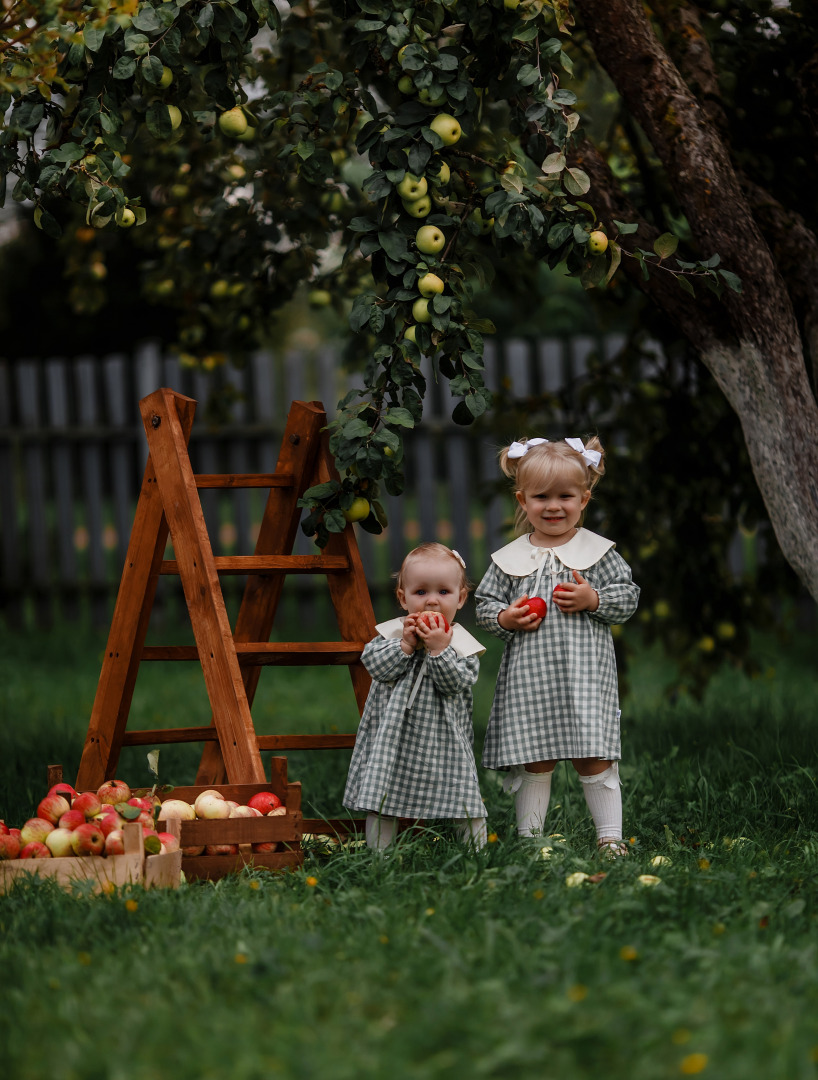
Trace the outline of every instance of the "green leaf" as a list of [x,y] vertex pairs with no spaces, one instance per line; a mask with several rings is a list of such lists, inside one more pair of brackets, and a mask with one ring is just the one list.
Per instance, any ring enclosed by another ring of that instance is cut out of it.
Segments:
[[734,273],[723,269],[719,269],[718,273],[722,277],[729,288],[733,291],[739,294],[742,292],[742,282],[740,277]]
[[148,766],[153,775],[159,778],[158,764],[159,762],[160,750],[156,749],[147,753],[147,760]]
[[695,297],[695,291],[692,283],[686,275],[679,274],[676,279],[679,286],[690,295]]
[[384,423],[389,425],[412,428],[416,425],[414,419],[409,411],[403,408],[393,408],[388,410],[384,417]]
[[614,219],[614,223],[618,228],[620,235],[628,235],[636,233],[639,227],[638,223],[625,223]]
[[582,170],[578,168],[568,168],[563,178],[563,183],[569,194],[576,196],[585,194],[590,190],[591,182],[587,174]]
[[104,41],[105,35],[105,29],[86,25],[83,31],[83,40],[86,47],[92,52],[98,51]]
[[664,259],[675,253],[680,239],[672,233],[666,232],[659,236],[654,242],[653,249],[660,259]]
[[150,55],[143,58],[140,66],[142,75],[146,82],[155,86],[159,84],[163,74],[163,64],[156,55]]
[[343,437],[348,440],[352,440],[358,438],[367,438],[371,433],[371,426],[365,421],[359,418],[355,418],[344,425],[341,433]]

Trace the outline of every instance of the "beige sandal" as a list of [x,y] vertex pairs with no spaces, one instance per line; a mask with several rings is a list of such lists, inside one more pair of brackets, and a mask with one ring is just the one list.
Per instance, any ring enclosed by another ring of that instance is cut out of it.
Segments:
[[628,849],[624,842],[620,839],[612,838],[603,838],[597,841],[599,854],[611,860],[620,857],[629,855]]

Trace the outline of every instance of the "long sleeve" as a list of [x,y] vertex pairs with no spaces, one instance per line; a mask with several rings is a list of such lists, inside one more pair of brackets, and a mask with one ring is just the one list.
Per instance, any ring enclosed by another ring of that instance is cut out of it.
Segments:
[[378,636],[366,645],[361,656],[361,660],[372,678],[378,682],[389,683],[396,681],[405,673],[413,661],[413,657],[405,653],[401,647],[399,640],[385,638]]
[[631,617],[636,610],[641,590],[632,580],[631,569],[622,557],[613,550],[609,550],[594,568],[594,585],[599,595],[599,608],[590,614],[591,618],[608,625],[621,624]]
[[519,584],[519,579],[511,578],[501,570],[492,562],[489,568],[475,592],[475,605],[477,622],[479,626],[505,642],[512,640],[514,636],[514,631],[504,630],[497,621],[498,614],[510,605],[517,597],[511,595],[511,589],[515,582]]
[[427,673],[437,690],[446,697],[454,697],[473,686],[477,680],[479,672],[479,661],[478,656],[460,657],[453,647],[449,646],[437,656],[429,656],[427,660]]

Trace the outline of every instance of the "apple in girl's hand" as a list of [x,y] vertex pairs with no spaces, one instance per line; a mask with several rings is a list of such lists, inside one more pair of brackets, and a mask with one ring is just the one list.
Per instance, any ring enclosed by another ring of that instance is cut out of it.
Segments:
[[538,596],[528,598],[527,602],[529,610],[528,614],[533,614],[542,619],[546,617],[547,611],[547,605],[545,600]]
[[34,841],[25,845],[22,849],[19,856],[20,859],[39,858],[52,858],[50,850],[43,842]]
[[46,837],[55,827],[53,823],[40,818],[32,818],[25,822],[21,830],[20,840],[23,847],[32,842],[39,842],[44,843]]
[[567,585],[563,583],[559,583],[554,587],[554,592],[561,591],[570,591]]
[[45,843],[53,857],[69,857],[74,855],[72,842],[73,830],[61,827],[58,827],[46,836]]
[[77,827],[72,833],[72,844],[75,855],[99,855],[104,851],[105,843],[105,837],[96,824],[91,822],[87,822]]
[[251,797],[248,801],[247,805],[252,808],[258,809],[262,815],[267,815],[272,810],[282,806],[282,801],[278,796],[271,792],[259,792]]
[[97,794],[102,804],[106,804],[115,805],[122,802],[128,802],[131,797],[131,791],[129,785],[121,780],[113,779],[105,782],[98,790]]
[[438,620],[442,620],[442,627],[445,632],[449,633],[450,625],[443,614],[432,612],[424,612],[419,616],[418,621],[424,623],[430,630],[439,629]]
[[13,860],[19,857],[21,846],[19,839],[10,832],[0,836],[0,861]]
[[70,803],[61,795],[55,794],[53,795],[46,795],[40,802],[37,809],[37,817],[45,819],[55,825],[64,814],[70,810]]
[[88,818],[96,816],[100,811],[102,804],[96,792],[87,791],[78,794],[72,803],[71,808],[79,810]]

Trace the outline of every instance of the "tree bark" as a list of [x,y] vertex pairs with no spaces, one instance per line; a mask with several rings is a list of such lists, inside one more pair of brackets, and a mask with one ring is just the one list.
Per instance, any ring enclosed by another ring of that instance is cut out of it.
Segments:
[[[574,0],[593,49],[659,157],[704,258],[718,251],[723,266],[739,274],[743,287],[740,295],[725,291],[718,316],[710,305],[695,306],[675,300],[655,285],[647,288],[691,341],[739,417],[755,475],[782,552],[814,599],[818,600],[818,410],[808,375],[802,337],[787,284],[733,165],[716,105],[703,106],[655,34],[640,0]],[[712,67],[703,51],[707,44],[696,38],[696,52],[685,53],[698,84],[714,94]],[[597,186],[590,192],[597,205],[614,197]],[[597,168],[592,179],[599,185],[601,174]]]

